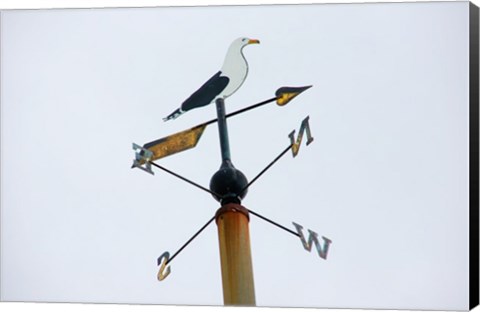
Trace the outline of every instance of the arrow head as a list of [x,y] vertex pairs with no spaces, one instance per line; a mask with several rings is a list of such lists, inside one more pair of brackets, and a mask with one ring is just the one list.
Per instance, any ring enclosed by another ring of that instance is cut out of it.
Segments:
[[308,89],[312,87],[311,84],[310,86],[298,87],[282,87],[278,89],[275,93],[276,97],[277,97],[276,101],[277,105],[282,106],[283,106],[289,103],[290,101],[301,93]]

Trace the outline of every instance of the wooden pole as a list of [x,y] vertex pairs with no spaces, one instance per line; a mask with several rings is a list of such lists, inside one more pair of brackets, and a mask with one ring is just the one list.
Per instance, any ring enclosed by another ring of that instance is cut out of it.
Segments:
[[216,221],[218,229],[219,243],[221,263],[224,305],[247,306],[255,306],[255,296],[249,232],[249,217],[248,210],[239,204],[229,203],[222,206],[216,213]]

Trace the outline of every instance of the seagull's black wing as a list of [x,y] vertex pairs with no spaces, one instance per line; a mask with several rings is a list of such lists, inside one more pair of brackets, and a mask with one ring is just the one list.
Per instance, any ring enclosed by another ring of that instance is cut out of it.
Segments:
[[205,106],[211,103],[215,98],[218,95],[225,89],[229,82],[229,78],[221,75],[221,70],[213,76],[203,85],[194,93],[187,99],[182,103],[181,108],[184,112],[195,108]]

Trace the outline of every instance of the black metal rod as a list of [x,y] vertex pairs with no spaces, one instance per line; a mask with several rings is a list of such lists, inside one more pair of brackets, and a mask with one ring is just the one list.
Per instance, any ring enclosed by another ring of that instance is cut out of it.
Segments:
[[240,193],[242,192],[250,186],[262,175],[280,159],[286,153],[291,149],[292,145],[293,144],[291,144],[280,153],[272,162],[268,165],[253,179],[244,187]]
[[215,216],[213,216],[207,223],[190,238],[175,254],[165,263],[168,264],[189,244],[205,229],[215,218]]
[[249,209],[248,208],[249,213],[250,213],[278,227],[298,237],[300,237],[301,236],[297,233],[275,222]]
[[225,110],[225,104],[223,99],[220,98],[216,100],[217,116],[218,125],[220,142],[222,161],[222,163],[229,162],[231,161],[230,149],[229,145],[228,130],[226,121]]
[[207,192],[215,196],[217,196],[221,197],[221,196],[214,192],[186,178],[159,165],[151,161],[149,161],[149,163],[158,168],[178,178]]
[[[225,119],[226,118],[232,117],[239,114],[250,110],[264,105],[272,102],[276,100],[278,98],[276,97],[269,99],[256,104],[254,104],[245,108],[239,110],[225,115]],[[214,123],[218,121],[218,117],[217,119],[213,119],[202,124],[203,125],[208,125]]]

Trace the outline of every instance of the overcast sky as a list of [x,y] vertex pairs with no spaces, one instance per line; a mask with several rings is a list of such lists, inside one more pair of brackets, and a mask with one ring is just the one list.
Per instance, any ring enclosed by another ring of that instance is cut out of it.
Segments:
[[[288,154],[252,186],[242,205],[294,230],[293,221],[332,240],[327,261],[304,250],[299,239],[252,216],[250,226],[257,306],[443,309],[466,309],[468,301],[468,2],[449,3],[230,7],[17,11],[2,12],[1,27],[1,300],[23,301],[102,302],[223,305],[216,224],[211,225],[171,263],[171,275],[163,282],[156,281],[156,259],[166,250],[172,254],[217,211],[219,204],[208,194],[155,169],[155,177],[130,167],[134,154],[131,143],[143,144],[216,117],[214,104],[188,113],[166,124],[162,120],[221,67],[229,43],[241,35],[261,40],[261,44],[246,47],[244,52],[250,66],[249,75],[241,89],[226,101],[227,113],[271,97],[280,86],[315,86],[283,108],[273,104],[228,120],[233,163],[251,179],[289,144],[288,135],[308,114],[314,142],[306,147],[304,142],[296,159]],[[157,162],[205,186],[221,163],[216,125],[209,126],[195,149]]]

